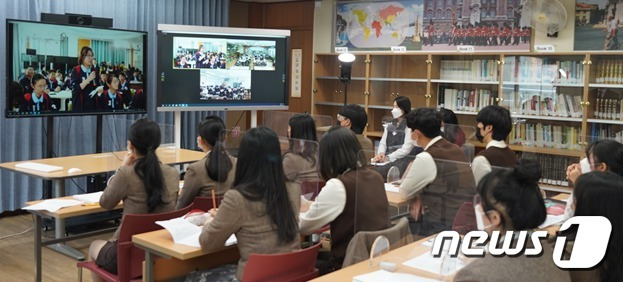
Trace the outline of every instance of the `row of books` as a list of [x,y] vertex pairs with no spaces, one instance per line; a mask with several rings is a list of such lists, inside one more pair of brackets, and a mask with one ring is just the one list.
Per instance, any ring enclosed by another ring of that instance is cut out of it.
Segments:
[[483,81],[498,81],[498,67],[495,60],[442,60],[440,68],[440,79],[451,80],[460,80]]
[[542,178],[538,181],[543,184],[544,184],[568,187],[569,183],[566,177],[566,168],[570,165],[579,161],[579,158],[541,154],[537,154],[529,152],[518,152],[518,157],[526,159],[531,159],[537,161],[540,165],[542,173]]
[[521,56],[515,57],[507,57],[505,66],[503,68],[503,75],[504,81],[513,82],[538,83],[554,83],[583,84],[584,68],[580,60],[576,61],[562,61],[551,58],[545,58]]
[[582,99],[580,95],[561,94],[543,95],[536,93],[533,91],[516,91],[511,94],[505,95],[504,100],[512,104],[511,112],[523,115],[552,116],[557,117],[568,117],[581,118],[583,114],[581,103]]
[[617,141],[623,144],[623,131],[620,127],[612,125],[602,124],[592,124],[590,129],[589,138],[588,142],[593,142],[599,140],[608,139],[612,139]]
[[594,82],[604,84],[623,84],[623,60],[602,60],[597,63],[596,70],[596,78]]
[[[578,143],[580,140],[581,129],[579,126],[557,125],[538,123],[522,123],[513,124],[509,138],[509,143],[515,145],[520,145],[528,147],[554,148],[558,149],[581,150],[582,148]],[[529,150],[527,147],[525,150]]]
[[489,105],[493,105],[497,96],[497,92],[489,90],[490,89],[461,90],[450,88],[440,87],[439,91],[441,98],[439,96],[440,106],[455,111],[470,111],[477,112],[482,108]]
[[613,120],[623,120],[623,99],[617,99],[601,98],[597,97],[595,103],[595,107],[594,116],[595,118]]

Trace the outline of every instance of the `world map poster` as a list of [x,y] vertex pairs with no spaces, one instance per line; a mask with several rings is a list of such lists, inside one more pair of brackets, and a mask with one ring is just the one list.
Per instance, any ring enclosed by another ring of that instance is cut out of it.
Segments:
[[348,47],[351,51],[387,50],[392,46],[405,46],[408,51],[422,50],[422,44],[420,37],[422,22],[423,0],[408,0],[403,1],[363,2],[356,3],[350,2],[338,3],[336,7],[336,30],[335,47]]

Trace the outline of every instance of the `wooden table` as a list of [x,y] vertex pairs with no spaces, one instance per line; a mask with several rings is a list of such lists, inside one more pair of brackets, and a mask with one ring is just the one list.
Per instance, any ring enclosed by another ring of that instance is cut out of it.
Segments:
[[[145,257],[143,279],[144,281],[167,280],[187,274],[197,269],[205,269],[229,263],[235,262],[240,258],[237,246],[229,246],[215,251],[205,252],[200,248],[177,244],[174,243],[170,234],[167,230],[163,229],[132,236],[132,243],[145,251]],[[156,255],[160,259],[154,259]]]
[[[40,178],[44,180],[51,180],[54,184],[54,197],[57,198],[65,196],[65,180],[72,178],[80,177],[114,171],[120,166],[127,151],[120,151],[116,152],[112,152],[82,155],[54,158],[9,162],[0,164],[0,168],[25,174],[29,176]],[[196,161],[204,157],[205,153],[197,151],[175,148],[159,148],[156,152],[161,162],[172,165],[188,163]],[[56,166],[63,167],[63,170],[49,173],[26,169],[16,168],[15,165],[24,162],[32,162]],[[84,254],[64,244],[56,244],[54,249],[64,254],[79,260],[84,260]],[[61,217],[55,217],[55,239],[62,239],[65,235],[65,220]],[[68,168],[79,168],[81,172],[68,173]]]
[[[34,226],[34,241],[35,263],[35,281],[41,281],[42,271],[42,247],[47,246],[62,253],[73,251],[75,251],[82,255],[82,253],[68,247],[68,246],[62,243],[87,237],[114,231],[117,227],[108,228],[90,232],[83,233],[78,235],[64,236],[57,236],[55,239],[43,241],[42,236],[42,218],[54,218],[56,222],[63,221],[68,218],[107,211],[98,204],[96,205],[88,205],[84,206],[80,205],[63,208],[55,212],[51,212],[44,210],[28,210],[28,212],[32,213],[35,219]],[[29,206],[42,202],[43,201],[32,201],[25,204]],[[113,210],[123,209],[123,204],[119,203]],[[58,198],[68,200],[73,199],[72,196]]]

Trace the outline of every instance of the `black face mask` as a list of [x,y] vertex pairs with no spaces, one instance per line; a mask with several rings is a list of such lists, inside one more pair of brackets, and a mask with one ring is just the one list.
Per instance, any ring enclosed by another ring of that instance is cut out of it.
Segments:
[[338,119],[336,122],[336,126],[341,127],[341,123]]
[[484,136],[480,133],[480,129],[477,129],[475,133],[476,137],[478,140],[478,141],[482,143],[484,139]]

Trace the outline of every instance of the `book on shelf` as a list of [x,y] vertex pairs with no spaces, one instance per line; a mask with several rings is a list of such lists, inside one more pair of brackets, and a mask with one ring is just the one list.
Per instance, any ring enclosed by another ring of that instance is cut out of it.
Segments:
[[545,154],[540,154],[529,152],[518,152],[518,158],[531,159],[539,163],[542,173],[542,177],[539,181],[539,183],[565,187],[569,187],[569,183],[566,177],[566,168],[571,164],[579,162],[579,158],[573,157],[558,156]]
[[559,60],[551,58],[545,58],[521,56],[515,57],[507,57],[503,73],[504,81],[510,82],[531,83],[555,83],[578,84],[583,84],[584,70],[581,60],[574,61],[572,60]]
[[598,141],[596,140],[612,139],[620,143],[623,143],[623,130],[619,127],[613,125],[603,124],[592,124],[590,130],[588,141],[591,142]]
[[497,97],[497,92],[486,89],[463,89],[463,90],[440,86],[439,91],[439,104],[441,107],[455,111],[464,111],[477,112],[482,108],[489,105],[493,105],[495,97]]
[[612,98],[605,98],[607,89],[598,89],[595,100],[594,117],[599,119],[616,120],[623,120],[623,98],[618,95],[616,95],[620,97]]
[[597,64],[597,69],[596,73],[595,82],[601,84],[623,84],[623,60],[600,60]]
[[539,91],[531,90],[522,90],[512,92],[512,94],[506,94],[505,101],[515,101],[511,104],[512,108],[511,111],[516,114],[523,115],[546,116],[582,118],[583,114],[580,95],[573,95],[561,93],[560,94],[542,95]]
[[497,81],[497,72],[498,68],[495,60],[442,60],[440,67],[440,79],[447,80],[479,81],[484,81],[488,82],[493,81]]
[[512,126],[510,135],[509,136],[509,143],[513,145],[520,145],[528,147],[551,148],[573,150],[582,150],[581,146],[579,145],[581,129],[579,126],[557,125],[538,123],[517,123]]

